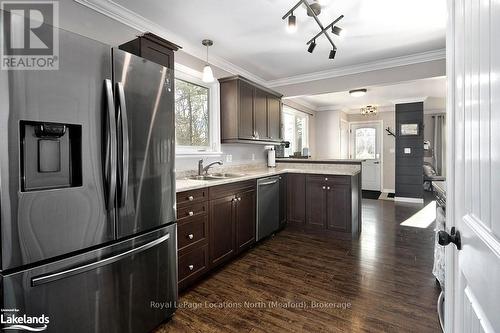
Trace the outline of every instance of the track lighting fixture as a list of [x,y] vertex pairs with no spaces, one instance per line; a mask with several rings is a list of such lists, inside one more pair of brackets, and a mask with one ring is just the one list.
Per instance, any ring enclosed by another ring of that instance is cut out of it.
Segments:
[[297,31],[296,18],[297,17],[293,15],[293,11],[290,16],[288,18],[288,24],[287,28],[288,32],[293,33]]
[[307,15],[312,16],[321,30],[305,44],[309,45],[308,50],[309,54],[313,52],[316,46],[316,38],[323,34],[331,44],[332,48],[329,54],[329,59],[334,59],[336,55],[337,48],[329,33],[330,28],[332,33],[338,36],[342,36],[343,29],[339,27],[335,26],[335,24],[345,17],[341,15],[325,27],[318,18],[321,11],[321,6],[324,5],[324,1],[318,0],[314,0],[312,3],[308,0],[299,0],[282,18],[284,20],[288,17],[288,23],[287,30],[290,32],[295,32],[297,28],[296,22],[296,18],[293,12],[300,6],[303,5],[307,10]]
[[336,49],[332,49],[329,54],[329,59],[333,59],[332,60],[335,58],[336,53]]
[[343,37],[345,33],[343,29],[337,26],[333,26],[332,29],[332,33],[340,37]]
[[313,40],[310,44],[308,48],[308,52],[311,53],[313,53],[314,49],[315,49],[316,45],[315,41]]

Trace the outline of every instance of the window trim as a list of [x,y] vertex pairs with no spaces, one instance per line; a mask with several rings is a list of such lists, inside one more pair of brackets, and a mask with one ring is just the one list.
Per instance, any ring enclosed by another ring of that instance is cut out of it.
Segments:
[[202,73],[181,64],[175,63],[175,79],[178,79],[207,88],[208,92],[209,132],[209,141],[210,145],[208,147],[202,146],[181,146],[176,144],[175,148],[176,152],[176,157],[211,156],[215,156],[222,155],[219,123],[220,125],[220,90],[219,83],[216,79],[213,83],[207,83],[202,81]]
[[310,115],[306,113],[289,106],[285,105],[284,104],[282,109],[283,117],[283,140],[286,140],[284,136],[285,136],[284,119],[284,114],[288,114],[293,116],[296,117],[304,118],[305,120],[305,124],[306,132],[304,136],[306,142],[303,145],[302,150],[304,147],[311,148],[309,147],[310,141]]

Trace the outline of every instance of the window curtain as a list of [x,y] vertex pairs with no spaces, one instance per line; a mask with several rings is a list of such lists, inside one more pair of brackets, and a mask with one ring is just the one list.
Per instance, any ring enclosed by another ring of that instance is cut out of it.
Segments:
[[446,121],[444,115],[433,115],[434,125],[433,148],[434,152],[433,157],[433,164],[435,168],[437,175],[441,175],[443,176],[446,174],[445,161],[446,150],[445,152],[446,145]]

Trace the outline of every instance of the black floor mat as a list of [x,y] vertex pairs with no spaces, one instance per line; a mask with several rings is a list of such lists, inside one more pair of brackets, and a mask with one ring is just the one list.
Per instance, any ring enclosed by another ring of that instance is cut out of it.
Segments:
[[362,190],[362,198],[367,199],[373,199],[377,200],[380,196],[381,195],[381,191],[380,191]]
[[392,198],[394,198],[395,197],[395,193],[388,193],[387,197]]

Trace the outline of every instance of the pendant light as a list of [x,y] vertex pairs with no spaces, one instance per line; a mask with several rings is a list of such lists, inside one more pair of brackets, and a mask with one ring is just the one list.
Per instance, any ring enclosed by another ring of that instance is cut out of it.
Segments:
[[208,39],[204,39],[202,42],[203,45],[206,46],[206,65],[204,66],[202,78],[203,82],[210,83],[214,81],[213,71],[208,62],[208,48],[213,45],[213,41]]

